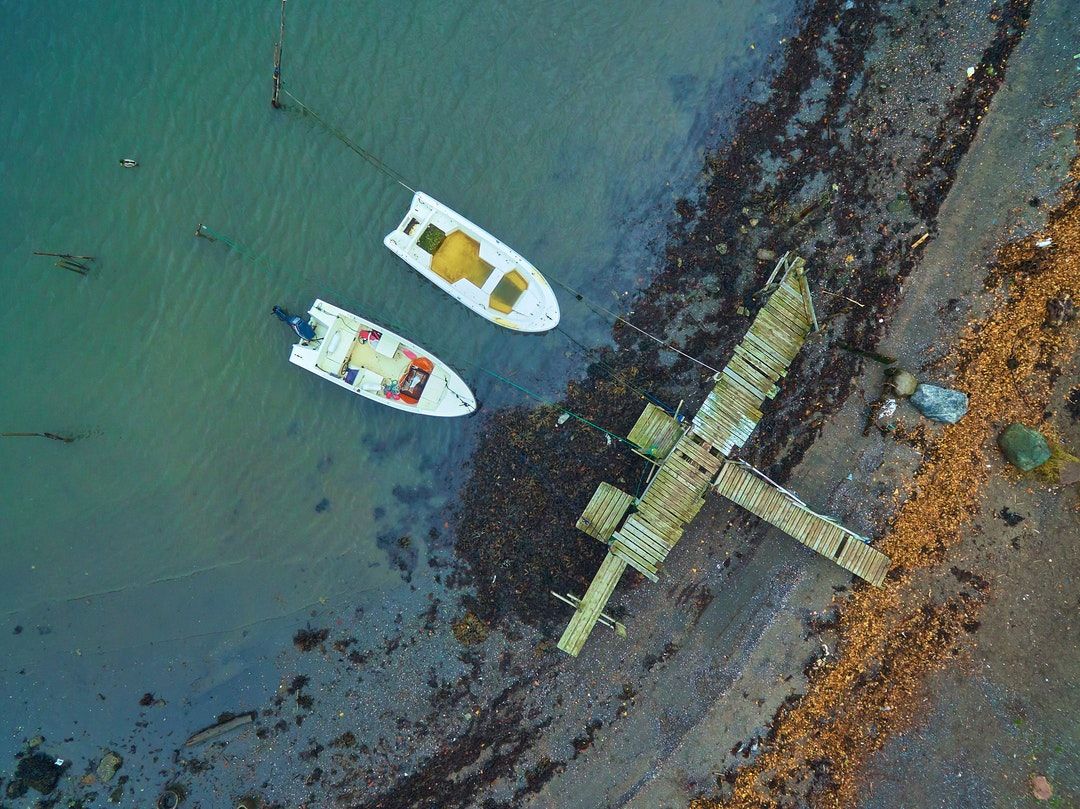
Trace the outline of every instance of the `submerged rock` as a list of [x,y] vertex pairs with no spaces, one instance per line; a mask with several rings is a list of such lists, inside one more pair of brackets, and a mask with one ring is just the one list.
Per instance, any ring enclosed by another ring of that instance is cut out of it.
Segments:
[[107,751],[98,764],[96,770],[96,774],[99,780],[103,783],[109,782],[123,763],[123,759],[113,751]]
[[924,383],[918,385],[910,400],[913,405],[926,417],[936,421],[953,424],[957,423],[966,413],[968,409],[968,397],[963,392],[951,389]]
[[1053,796],[1053,790],[1047,778],[1041,774],[1033,774],[1030,779],[1030,785],[1033,797],[1040,801],[1049,801]]
[[1045,438],[1039,431],[1018,423],[1012,423],[999,435],[998,444],[1008,461],[1013,465],[1024,471],[1029,471],[1040,466],[1050,459],[1051,451]]
[[13,779],[12,784],[18,782],[36,790],[40,793],[47,794],[54,790],[64,769],[53,757],[44,753],[37,753],[20,760]]

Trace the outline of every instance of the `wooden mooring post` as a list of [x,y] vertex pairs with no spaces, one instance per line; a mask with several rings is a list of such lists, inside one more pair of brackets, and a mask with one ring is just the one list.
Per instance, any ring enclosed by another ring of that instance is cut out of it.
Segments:
[[285,9],[287,0],[281,0],[281,11],[280,18],[279,39],[275,48],[273,79],[273,90],[271,102],[272,107],[279,110],[282,106],[279,99],[281,86],[281,61],[285,28]]

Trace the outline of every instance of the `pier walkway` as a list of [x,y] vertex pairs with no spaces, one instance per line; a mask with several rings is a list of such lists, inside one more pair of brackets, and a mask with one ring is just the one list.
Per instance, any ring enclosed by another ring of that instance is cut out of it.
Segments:
[[702,506],[711,488],[853,573],[880,587],[890,560],[866,544],[867,540],[833,521],[812,511],[798,498],[743,462],[729,461],[726,456],[746,443],[761,417],[763,402],[779,393],[778,386],[809,333],[818,327],[802,258],[785,253],[757,297],[766,298],[749,329],[688,426],[649,404],[628,435],[657,466],[639,499],[607,483],[601,483],[576,526],[608,546],[608,553],[583,597],[576,602],[576,610],[557,646],[574,657],[579,653],[628,565],[655,582],[667,557]]

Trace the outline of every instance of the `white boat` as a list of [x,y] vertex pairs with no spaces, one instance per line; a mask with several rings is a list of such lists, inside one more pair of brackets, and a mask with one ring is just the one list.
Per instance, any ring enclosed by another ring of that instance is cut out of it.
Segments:
[[287,317],[288,313],[275,307],[275,313],[294,328],[301,340],[292,347],[291,362],[361,396],[396,409],[432,416],[448,417],[466,415],[477,410],[475,397],[460,376],[449,367],[419,346],[381,326],[317,298],[308,313],[310,318],[307,324],[291,322],[300,319]]
[[535,267],[516,252],[484,230],[426,194],[417,192],[413,198],[410,210],[397,228],[385,237],[384,244],[422,275],[463,304],[487,319],[503,327],[524,332],[542,332],[554,328],[561,318],[558,300],[547,281]]

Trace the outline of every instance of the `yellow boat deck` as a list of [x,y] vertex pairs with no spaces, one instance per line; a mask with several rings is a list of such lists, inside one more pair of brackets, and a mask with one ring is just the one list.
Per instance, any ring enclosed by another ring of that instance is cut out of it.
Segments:
[[455,230],[444,237],[432,256],[431,263],[432,270],[449,283],[453,284],[460,280],[465,279],[478,288],[482,288],[494,269],[493,265],[481,258],[479,254],[479,242],[460,230]]

